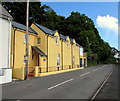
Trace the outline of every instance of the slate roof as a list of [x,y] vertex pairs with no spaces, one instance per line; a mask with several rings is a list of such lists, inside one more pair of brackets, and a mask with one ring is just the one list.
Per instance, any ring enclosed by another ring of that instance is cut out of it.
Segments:
[[60,34],[60,39],[66,41],[66,38],[69,36],[63,36],[65,35]]
[[0,17],[8,20],[8,18],[11,20],[13,20],[13,17],[8,13],[4,7],[0,4]]
[[[56,31],[51,30],[47,28],[36,23],[33,23],[45,33],[49,35],[54,36],[54,35]],[[60,34],[60,39],[66,41],[66,38],[69,36],[63,36],[65,35]],[[73,42],[75,39],[70,38],[70,43],[74,43]],[[77,43],[75,43],[77,44],[75,45],[80,47],[81,46]]]
[[[25,31],[26,31],[26,26],[22,24],[12,21],[12,27]],[[30,32],[28,33],[33,33],[37,35],[39,34],[33,30],[33,29],[29,27],[28,31]]]
[[73,42],[75,39],[70,38],[70,43],[74,43]]
[[46,57],[47,55],[41,50],[37,47],[36,46],[32,46],[33,49],[40,55]]
[[52,30],[51,30],[47,28],[36,23],[34,23],[37,27],[41,29],[44,33],[49,35],[54,36],[54,34],[57,32]]
[[77,42],[76,45],[76,46],[81,47]]

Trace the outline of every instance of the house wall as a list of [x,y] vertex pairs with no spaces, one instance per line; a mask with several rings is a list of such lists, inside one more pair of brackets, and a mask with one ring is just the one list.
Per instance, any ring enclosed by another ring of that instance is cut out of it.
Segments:
[[6,20],[2,18],[0,18],[0,29],[1,27],[0,32],[0,68],[10,68],[10,45],[11,39],[10,41],[11,37],[11,21]]
[[79,47],[75,45],[77,44],[75,43],[73,44],[72,45],[72,62],[73,60],[73,56],[74,58],[74,64],[75,66],[72,67],[74,68],[78,66],[76,65],[80,66],[79,63],[80,60],[78,59],[80,58],[79,55],[80,57]]
[[37,37],[40,37],[41,41],[40,45],[37,45],[38,48],[42,50],[46,55],[47,53],[47,46],[46,48],[47,44],[47,35],[44,35],[46,34],[35,25],[33,23],[31,26],[32,30],[33,29],[38,33]]
[[83,56],[80,56],[80,59],[82,59],[82,67],[84,67],[84,59],[86,59],[86,68],[87,66],[87,58]]
[[72,56],[71,51],[71,47],[70,40],[67,41],[69,42],[63,41],[62,42],[62,47],[63,45],[62,49],[62,53],[63,59],[62,57],[63,61],[63,67],[64,69],[68,69],[71,64],[72,66],[72,61],[71,60]]
[[[20,79],[24,79],[24,72],[25,68],[24,57],[26,53],[26,43],[24,41],[24,36],[26,33],[26,32],[21,30],[12,28],[12,35],[11,39],[12,39],[11,45],[12,43],[11,48],[11,67],[13,70],[13,77]],[[36,46],[36,40],[37,42],[36,35],[34,35],[31,33],[29,33],[29,40],[28,38],[29,42],[29,62],[28,60],[29,69],[27,70],[32,70],[30,69],[38,65],[38,54],[35,54],[33,58],[33,51],[31,47],[32,46]]]
[[40,71],[38,72],[45,73],[47,71],[47,67],[46,69],[47,65],[47,59],[48,58],[39,56],[40,67]]
[[60,71],[62,67],[62,63],[61,60],[62,62],[61,51],[61,42],[60,37],[58,33],[57,31],[55,34],[55,36],[58,36],[58,44],[56,44],[56,38],[51,36],[48,36],[48,66],[49,70],[48,68],[49,71],[53,71],[57,70],[56,66],[57,68],[57,57],[59,53],[60,57],[60,69],[59,67]]

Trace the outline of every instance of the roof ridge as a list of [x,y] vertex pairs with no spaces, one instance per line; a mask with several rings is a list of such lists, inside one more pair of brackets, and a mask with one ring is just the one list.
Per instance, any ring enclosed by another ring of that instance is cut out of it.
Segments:
[[[18,28],[18,29],[26,31],[26,26],[23,24],[13,21],[12,22],[12,27]],[[28,27],[28,31],[31,33],[33,33],[37,35],[38,33],[35,31],[30,27]]]

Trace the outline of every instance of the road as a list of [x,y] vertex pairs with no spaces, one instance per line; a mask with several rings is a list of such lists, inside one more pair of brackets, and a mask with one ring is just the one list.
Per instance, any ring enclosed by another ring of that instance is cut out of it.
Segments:
[[115,67],[112,65],[101,65],[99,66],[86,68],[82,70],[77,70],[64,73],[58,74],[53,75],[49,76],[34,78],[30,79],[30,80],[14,82],[12,83],[6,84],[2,86],[3,90],[3,99],[90,99],[96,91],[101,84],[103,82],[113,69]]
[[118,65],[115,65],[116,67],[113,72],[112,74],[105,84],[99,92],[95,98],[97,100],[98,99],[102,99],[102,100],[106,99],[109,100],[107,99],[111,100],[118,101],[118,98],[120,101],[120,95],[118,95],[120,91],[119,90],[119,85],[118,87],[119,83],[118,80],[119,82],[119,77],[118,79],[120,71],[120,70]]

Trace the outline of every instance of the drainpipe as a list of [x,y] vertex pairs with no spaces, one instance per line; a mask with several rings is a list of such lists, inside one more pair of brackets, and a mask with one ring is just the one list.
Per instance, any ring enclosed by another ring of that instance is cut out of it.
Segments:
[[48,34],[47,37],[47,63],[46,72],[48,72]]
[[12,48],[13,52],[13,68],[15,64],[14,60],[15,62],[15,33],[17,29],[14,29],[13,42],[13,50]]
[[72,44],[71,42],[71,55],[72,59],[71,57],[72,61],[72,69],[73,67],[73,54],[72,47],[73,49]]
[[62,71],[63,69],[63,41],[61,39],[61,49],[62,61]]

